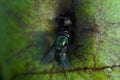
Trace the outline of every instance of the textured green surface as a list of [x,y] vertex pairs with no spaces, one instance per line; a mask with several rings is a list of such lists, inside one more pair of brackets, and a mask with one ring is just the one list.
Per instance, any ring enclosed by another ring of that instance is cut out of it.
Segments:
[[[120,43],[120,4],[120,0],[74,0],[74,4],[71,0],[15,0],[11,0],[3,1],[5,0],[0,0],[0,56],[0,77],[1,77],[5,80],[41,80],[119,80],[120,78]],[[56,29],[57,25],[55,22],[55,19],[56,15],[62,10],[66,10],[75,11],[76,21],[76,28],[75,43],[73,44],[78,44],[83,45],[76,51],[72,53],[71,68],[72,69],[68,71],[62,70],[61,71],[55,70],[54,64],[50,64],[46,66],[44,66],[40,65],[40,62],[41,58],[45,52],[52,44],[56,35],[54,29]]]

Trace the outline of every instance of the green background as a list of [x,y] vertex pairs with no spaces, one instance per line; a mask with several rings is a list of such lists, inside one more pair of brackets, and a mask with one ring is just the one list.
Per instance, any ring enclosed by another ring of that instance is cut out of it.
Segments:
[[[0,0],[0,76],[1,80],[57,80],[120,80],[120,24],[120,0],[6,0]],[[71,65],[71,70],[67,71],[63,70],[59,71],[55,71],[54,64],[50,64],[46,66],[42,66],[40,63],[41,58],[43,55],[52,44],[55,38],[56,34],[54,29],[58,28],[57,27],[57,23],[56,25],[55,19],[58,14],[58,13],[63,10],[74,11],[75,13],[76,19],[75,36],[75,40],[74,44],[82,45],[84,46],[79,47],[79,49],[71,54],[72,56]]]

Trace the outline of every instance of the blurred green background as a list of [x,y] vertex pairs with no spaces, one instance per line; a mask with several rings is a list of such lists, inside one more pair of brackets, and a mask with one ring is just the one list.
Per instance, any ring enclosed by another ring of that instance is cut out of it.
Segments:
[[[120,80],[120,24],[120,0],[6,0],[0,0],[0,76],[1,80],[57,80]],[[57,27],[55,20],[56,16],[63,10],[74,11],[76,19],[75,40],[74,44],[78,44],[83,45],[76,51],[72,53],[71,67],[71,71],[55,71],[54,66],[53,64],[52,64],[45,66],[40,65],[40,61],[42,56],[46,51],[52,44],[55,38],[56,34],[55,35],[55,30]]]

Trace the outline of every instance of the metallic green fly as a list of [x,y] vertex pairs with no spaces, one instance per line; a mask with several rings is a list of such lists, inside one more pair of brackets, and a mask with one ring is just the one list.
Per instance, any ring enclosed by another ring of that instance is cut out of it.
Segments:
[[45,56],[43,56],[41,61],[42,65],[45,65],[49,63],[53,60],[55,60],[55,61],[57,65],[57,66],[61,66],[65,69],[67,70],[70,69],[70,64],[68,55],[69,53],[68,54],[69,50],[69,46],[71,38],[71,35],[69,29],[68,31],[68,26],[72,24],[72,21],[69,15],[68,17],[63,11],[58,17],[59,21],[58,19],[58,24],[60,28],[59,29],[59,33],[56,38],[56,39],[53,44],[51,48],[50,48],[46,54],[43,55]]

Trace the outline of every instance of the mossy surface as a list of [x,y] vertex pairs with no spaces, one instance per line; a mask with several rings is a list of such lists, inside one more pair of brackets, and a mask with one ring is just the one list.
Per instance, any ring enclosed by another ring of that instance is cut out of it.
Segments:
[[[120,0],[101,0],[103,1],[97,0],[42,0],[32,0],[34,1],[26,0],[13,0],[15,1],[10,0],[6,1],[2,0],[0,2],[0,45],[1,43],[0,50],[0,74],[1,80],[37,80],[119,80],[120,76],[120,49],[119,50],[120,45],[119,41],[120,41],[120,5]],[[56,16],[58,15],[60,11],[65,11],[63,10],[72,11],[75,13],[76,20],[75,35],[75,41],[72,43],[75,45],[83,45],[72,53],[71,62],[71,69],[67,71],[68,70],[55,70],[54,62],[45,66],[40,65],[40,61],[44,53],[47,51],[54,41],[56,35],[57,35],[55,31],[58,25],[55,21]]]

